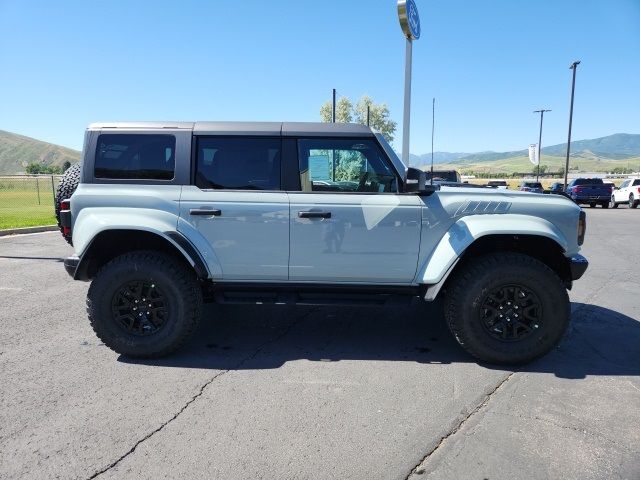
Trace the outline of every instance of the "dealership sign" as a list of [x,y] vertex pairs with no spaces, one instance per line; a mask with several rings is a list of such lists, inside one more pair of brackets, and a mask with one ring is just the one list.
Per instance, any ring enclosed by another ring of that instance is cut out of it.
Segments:
[[414,0],[398,0],[398,14],[401,27],[405,36],[411,40],[416,40],[420,38],[421,30],[420,21],[417,7]]

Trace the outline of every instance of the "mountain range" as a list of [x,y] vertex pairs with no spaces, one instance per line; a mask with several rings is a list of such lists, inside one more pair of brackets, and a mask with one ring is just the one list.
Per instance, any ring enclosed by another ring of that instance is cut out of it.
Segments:
[[[628,160],[640,157],[640,134],[620,133],[594,139],[571,141],[571,157],[579,157],[599,158],[606,160]],[[519,151],[500,152],[490,151],[474,153],[464,153],[434,152],[434,164],[450,164],[454,163],[464,165],[511,159],[519,157],[528,157],[528,149],[518,150]],[[541,148],[542,150],[542,163],[544,163],[544,156],[561,157],[566,155],[566,143]],[[431,159],[431,153],[420,155],[411,155],[410,159],[412,166],[422,167],[430,165]]]
[[[589,170],[608,171],[615,166],[630,166],[640,168],[640,134],[619,133],[600,138],[572,141],[571,153],[572,162]],[[24,172],[27,164],[34,162],[50,165],[62,166],[66,160],[73,164],[79,161],[82,153],[76,150],[45,142],[21,135],[0,130],[0,174],[15,174]],[[470,170],[481,169],[499,172],[522,171],[523,167],[530,170],[531,166],[528,162],[528,149],[501,153],[492,151],[474,153],[454,152],[434,152],[434,163],[443,168],[453,168]],[[566,150],[566,143],[542,148],[542,163],[557,168],[564,164],[563,160]],[[411,166],[426,168],[431,164],[431,153],[420,155],[410,155]]]

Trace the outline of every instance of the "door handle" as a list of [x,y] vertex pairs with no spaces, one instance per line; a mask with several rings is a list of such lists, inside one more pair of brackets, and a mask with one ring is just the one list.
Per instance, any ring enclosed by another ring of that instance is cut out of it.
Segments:
[[189,210],[190,215],[201,216],[221,216],[221,210],[217,209],[190,209],[190,212]]
[[299,211],[298,213],[298,217],[301,218],[322,218],[327,219],[331,218],[331,212],[323,211]]

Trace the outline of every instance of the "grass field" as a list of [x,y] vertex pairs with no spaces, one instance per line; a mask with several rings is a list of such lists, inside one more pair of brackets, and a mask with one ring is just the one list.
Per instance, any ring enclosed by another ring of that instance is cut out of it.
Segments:
[[[51,177],[30,178],[24,177],[0,177],[0,230],[5,229],[57,224],[55,218]],[[57,186],[57,178],[54,182]]]

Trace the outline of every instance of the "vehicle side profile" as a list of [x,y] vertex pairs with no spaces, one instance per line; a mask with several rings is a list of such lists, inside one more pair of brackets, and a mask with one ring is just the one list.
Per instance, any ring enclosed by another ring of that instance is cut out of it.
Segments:
[[70,238],[76,253],[63,262],[68,273],[76,280],[91,281],[87,297],[88,318],[99,339],[118,353],[134,357],[156,357],[169,354],[184,345],[200,320],[202,302],[272,304],[405,305],[442,298],[445,318],[457,342],[478,359],[492,363],[521,364],[539,357],[557,345],[568,325],[570,312],[567,290],[587,269],[587,260],[579,254],[586,227],[585,213],[564,197],[482,188],[449,187],[428,184],[422,171],[404,166],[382,135],[365,126],[352,124],[211,122],[159,123],[107,123],[90,125],[85,134],[83,161],[76,189],[60,205],[60,227]]
[[627,203],[630,208],[637,208],[640,203],[640,178],[635,177],[625,180],[622,182],[619,188],[614,188],[611,194],[610,206],[613,208],[617,208],[620,203]]

